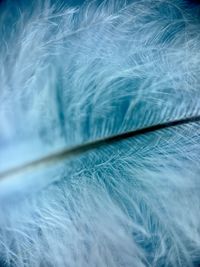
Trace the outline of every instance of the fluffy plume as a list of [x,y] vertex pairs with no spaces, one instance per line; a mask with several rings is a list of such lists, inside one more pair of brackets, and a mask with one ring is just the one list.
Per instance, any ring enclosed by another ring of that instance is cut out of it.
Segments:
[[[150,0],[88,2],[80,7],[70,7],[65,4],[53,4],[47,0],[22,6],[8,2],[1,7],[0,26],[1,41],[0,48],[0,162],[2,170],[55,151],[64,146],[72,146],[103,137],[167,121],[200,114],[200,32],[198,10],[191,8],[184,1]],[[197,265],[200,259],[200,123],[189,123],[184,125],[151,133],[97,149],[56,165],[2,181],[0,185],[0,257],[5,266],[20,267],[81,266],[188,267]]]

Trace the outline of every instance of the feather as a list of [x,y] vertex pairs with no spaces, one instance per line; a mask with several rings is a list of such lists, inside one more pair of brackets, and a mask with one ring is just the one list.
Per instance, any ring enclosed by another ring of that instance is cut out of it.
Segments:
[[[190,6],[184,1],[158,0],[86,2],[82,5],[73,7],[44,0],[18,5],[9,1],[1,8],[0,25],[1,40],[0,52],[0,170],[3,171],[50,154],[64,147],[68,148],[114,135],[188,117],[200,116],[200,79],[199,72],[200,54],[199,49],[200,33],[198,8]],[[39,169],[0,182],[0,258],[5,265],[14,267],[53,266],[81,266],[192,267],[200,263],[200,145],[200,123],[196,121],[162,129],[96,148],[70,159],[66,159],[51,166],[43,166]],[[14,15],[8,14],[11,9]]]

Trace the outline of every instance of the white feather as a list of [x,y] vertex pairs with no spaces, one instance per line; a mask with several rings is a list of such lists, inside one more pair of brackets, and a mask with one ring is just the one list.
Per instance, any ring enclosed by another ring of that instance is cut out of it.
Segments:
[[[71,146],[114,134],[167,121],[200,114],[200,78],[199,74],[200,58],[200,34],[199,19],[194,10],[187,7],[183,1],[151,0],[136,0],[131,2],[111,1],[101,3],[93,2],[74,8],[48,2],[36,1],[30,6],[19,7],[13,4],[13,19],[7,15],[12,5],[10,1],[1,11],[0,28],[1,35],[0,56],[0,162],[2,170],[41,156],[64,146]],[[192,123],[127,140],[92,151],[72,160],[63,162],[57,166],[21,176],[0,183],[0,257],[7,266],[27,267],[44,266],[128,266],[183,267],[194,266],[200,259],[200,144],[199,123]]]

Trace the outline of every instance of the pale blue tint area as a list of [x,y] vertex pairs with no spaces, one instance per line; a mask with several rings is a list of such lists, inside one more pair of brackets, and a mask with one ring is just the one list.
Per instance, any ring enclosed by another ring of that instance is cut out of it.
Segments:
[[68,2],[56,3],[53,9],[43,3],[34,8],[35,2],[26,2],[22,1],[17,4],[11,3],[6,12],[2,9],[1,24],[1,63],[2,67],[1,76],[0,143],[1,147],[0,162],[1,169],[5,169],[61,149],[64,145],[68,147],[98,138],[163,122],[197,114],[199,110],[199,80],[198,69],[199,51],[198,46],[200,30],[199,26],[198,9],[189,9],[184,1],[162,2],[127,3],[130,7],[125,9],[125,4],[121,1],[103,5],[98,2],[83,5],[81,10],[77,11],[78,4],[74,3],[75,9],[67,11]]
[[[0,32],[0,171],[19,165],[52,153],[64,147],[70,147],[100,138],[152,125],[199,114],[200,110],[200,78],[199,74],[200,46],[199,8],[184,1],[143,1],[111,1],[104,4],[98,1],[80,6],[81,2],[52,2],[22,1],[10,2],[1,5]],[[91,151],[78,157],[14,177],[0,183],[0,256],[4,267],[49,267],[53,266],[88,267],[122,267],[188,267],[198,266],[200,251],[200,166],[199,158],[200,148],[199,123],[193,123],[129,139]]]
[[[199,202],[199,188],[200,184],[199,175],[199,142],[200,137],[195,134],[199,131],[199,124],[195,123],[176,128],[164,130],[119,142],[112,145],[108,145],[84,154],[80,157],[65,161],[51,168],[43,168],[33,173],[29,173],[21,177],[24,181],[21,187],[16,185],[4,194],[9,181],[5,181],[0,190],[1,210],[1,228],[0,235],[3,242],[0,246],[0,256],[11,266],[36,266],[32,264],[38,262],[43,266],[164,266],[183,267],[194,266],[199,260]],[[14,177],[12,182],[20,185],[20,178]],[[31,180],[37,182],[37,187],[32,187]]]

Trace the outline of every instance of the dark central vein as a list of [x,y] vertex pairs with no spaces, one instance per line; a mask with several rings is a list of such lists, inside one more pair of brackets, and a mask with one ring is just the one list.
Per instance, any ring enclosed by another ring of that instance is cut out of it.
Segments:
[[103,138],[80,145],[70,148],[66,148],[62,150],[33,161],[13,168],[0,173],[0,180],[18,174],[37,168],[43,165],[47,165],[59,162],[59,161],[79,155],[86,152],[100,147],[106,145],[121,141],[122,140],[141,135],[153,132],[159,130],[176,126],[194,122],[200,121],[200,115],[196,116],[188,117],[181,119],[158,124],[143,128],[114,135],[107,137]]

